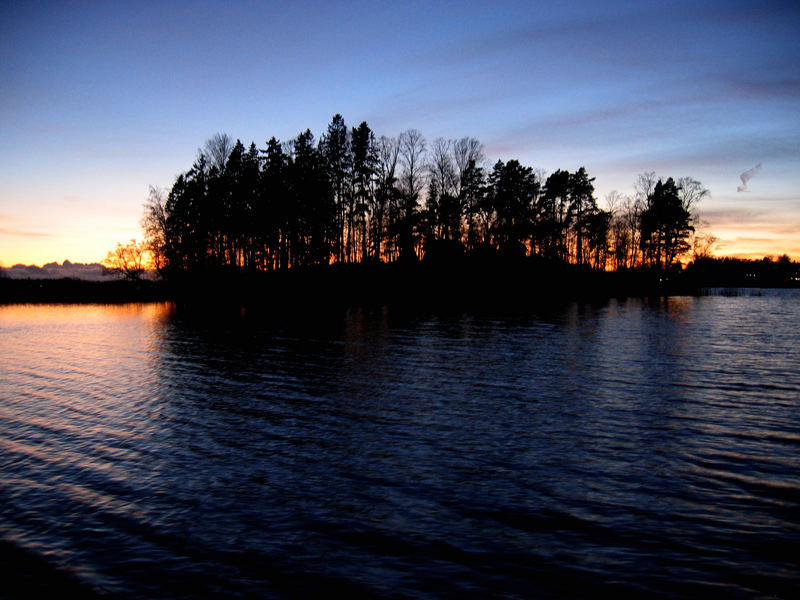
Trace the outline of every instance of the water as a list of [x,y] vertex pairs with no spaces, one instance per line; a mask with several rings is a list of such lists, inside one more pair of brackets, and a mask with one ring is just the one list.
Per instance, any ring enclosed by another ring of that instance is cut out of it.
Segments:
[[39,557],[92,592],[121,598],[294,597],[339,593],[380,597],[596,597],[601,593],[640,597],[796,597],[800,579],[800,296],[794,289],[744,297],[731,294],[571,305],[521,315],[402,315],[391,310],[357,311],[296,322],[250,313],[211,316],[181,311],[170,305],[0,306],[0,536],[13,558],[5,571],[20,570],[16,554]]

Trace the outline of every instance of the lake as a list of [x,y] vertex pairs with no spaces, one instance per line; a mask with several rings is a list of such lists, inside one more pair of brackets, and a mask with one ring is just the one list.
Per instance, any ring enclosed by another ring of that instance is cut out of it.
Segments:
[[332,595],[396,598],[595,597],[604,593],[633,597],[796,597],[800,576],[800,290],[720,291],[704,296],[566,304],[509,315],[485,313],[408,313],[389,308],[293,318],[237,310],[213,315],[168,304],[0,306],[0,526],[7,572],[21,593],[65,572],[83,592],[120,598],[293,597]]

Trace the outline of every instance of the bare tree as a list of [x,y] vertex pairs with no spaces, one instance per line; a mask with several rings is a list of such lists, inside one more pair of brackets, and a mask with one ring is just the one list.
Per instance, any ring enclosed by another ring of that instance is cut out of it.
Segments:
[[635,267],[642,263],[643,257],[641,251],[642,238],[641,233],[641,216],[648,209],[651,198],[658,180],[655,173],[651,171],[639,174],[634,184],[634,197],[625,199],[623,211],[623,216],[631,236],[631,252],[629,258],[629,267]]
[[658,180],[655,173],[651,171],[639,174],[634,184],[634,191],[635,199],[646,202],[648,198],[652,196],[656,184]]
[[225,133],[216,133],[206,141],[204,147],[200,152],[211,166],[216,168],[219,173],[224,172],[226,163],[229,156],[234,147],[234,141]]
[[428,230],[434,239],[446,238],[447,239],[459,237],[460,211],[456,194],[456,169],[451,154],[452,142],[438,137],[432,144],[429,156],[428,168],[430,176],[428,196],[426,202],[426,210],[428,221]]
[[629,261],[632,250],[631,246],[633,237],[627,220],[625,214],[630,199],[613,189],[605,198],[607,209],[611,215],[610,230],[610,235],[612,247],[611,254],[615,270],[629,266]]
[[399,155],[399,144],[397,138],[382,136],[377,140],[377,152],[378,160],[377,169],[379,182],[389,185],[394,185],[396,181],[396,171]]
[[437,138],[433,143],[430,152],[429,169],[439,195],[449,194],[455,191],[456,185],[456,169],[451,156],[452,141],[441,138]]
[[695,209],[693,217],[693,222],[695,230],[690,237],[691,254],[693,260],[697,260],[712,257],[720,240],[709,231],[709,223],[699,219],[699,212]]
[[108,252],[107,257],[101,262],[108,272],[119,274],[130,280],[140,280],[144,272],[147,250],[144,243],[138,242],[132,238],[129,243],[125,245],[118,243],[115,249]]
[[692,248],[692,254],[693,260],[698,260],[712,257],[719,241],[717,237],[709,233],[696,233],[693,237],[691,242]]
[[679,192],[679,196],[684,209],[693,214],[697,209],[697,205],[701,200],[709,195],[709,191],[698,181],[690,177],[681,177],[677,182]]
[[144,213],[140,223],[144,233],[144,239],[143,243],[150,256],[153,268],[161,275],[166,266],[167,224],[166,200],[164,190],[151,186],[149,190],[148,199],[144,206]]
[[[710,195],[709,190],[703,187],[702,183],[690,177],[683,177],[677,180],[679,198],[683,208],[691,214],[693,224],[698,225],[701,223],[700,213],[698,205],[701,200]],[[716,237],[712,245],[716,241]]]
[[403,167],[400,179],[401,185],[410,202],[416,203],[424,184],[423,176],[425,164],[426,142],[421,132],[415,129],[410,129],[400,134],[398,141],[400,161]]
[[464,181],[464,176],[471,163],[478,167],[482,167],[485,160],[482,145],[476,138],[464,137],[451,143],[453,158],[456,169],[456,194],[460,196]]
[[398,242],[400,255],[407,257],[417,256],[414,235],[416,212],[419,202],[419,197],[424,185],[424,179],[426,148],[426,143],[422,134],[417,129],[409,129],[399,135],[399,157],[403,168],[400,178],[400,183],[403,194],[403,204],[400,217]]
[[[396,246],[394,236],[400,210],[398,191],[396,187],[397,178],[396,174],[399,155],[399,144],[397,138],[382,136],[377,140],[376,147],[377,153],[375,206],[373,210],[373,218],[375,222],[373,244],[375,248],[375,254],[380,257],[384,252],[387,259],[395,259]],[[384,248],[384,239],[387,243]]]

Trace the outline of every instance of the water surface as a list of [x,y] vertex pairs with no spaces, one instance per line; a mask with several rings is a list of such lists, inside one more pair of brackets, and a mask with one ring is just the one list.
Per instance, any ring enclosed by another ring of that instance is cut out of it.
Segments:
[[185,312],[169,304],[0,306],[0,539],[71,574],[90,589],[122,598],[289,597],[337,592],[376,597],[595,597],[601,593],[656,597],[793,597],[800,583],[800,293],[789,290],[748,297],[727,295],[578,304],[510,316],[467,314],[402,315],[387,309],[294,320],[249,312],[211,315]]

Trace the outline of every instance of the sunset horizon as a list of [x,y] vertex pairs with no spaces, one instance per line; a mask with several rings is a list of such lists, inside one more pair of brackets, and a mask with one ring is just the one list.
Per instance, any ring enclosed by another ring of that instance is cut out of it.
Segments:
[[[55,235],[41,234],[10,233],[0,229],[0,236],[9,239],[17,238],[21,240],[3,243],[0,267],[7,269],[17,265],[42,267],[47,264],[55,263],[60,265],[67,261],[71,263],[93,264],[102,262],[117,243],[126,243],[133,239],[141,240],[143,236],[139,223],[141,216],[141,212],[133,220],[134,226],[128,231],[113,239],[110,235],[93,244],[85,241],[69,241]],[[775,259],[786,254],[793,261],[800,261],[800,239],[793,225],[781,225],[771,228],[767,225],[731,224],[714,228],[711,224],[703,227],[703,232],[718,238],[711,254],[718,258],[737,258],[746,260]],[[133,208],[142,209],[146,195]],[[707,222],[701,205],[700,210],[701,221]]]
[[[727,258],[747,260],[760,260],[765,259],[776,260],[785,255],[795,262],[800,261],[800,249],[792,250],[786,250],[782,247],[770,246],[762,246],[762,242],[755,242],[751,244],[746,242],[741,245],[752,250],[748,251],[735,251],[718,248],[713,253],[714,258]],[[0,269],[10,269],[15,266],[40,267],[53,264],[61,266],[66,262],[74,265],[79,264],[85,265],[102,264],[106,258],[109,251],[113,250],[115,243],[102,251],[101,255],[91,259],[74,259],[70,257],[34,260],[5,260],[0,257]],[[134,239],[141,240],[141,233],[137,236],[119,240],[120,244]],[[755,247],[764,247],[764,251],[751,248]],[[713,229],[709,232],[714,234]]]
[[219,132],[262,148],[271,135],[285,143],[308,128],[319,140],[333,114],[340,113],[350,128],[365,120],[377,136],[395,136],[409,128],[419,129],[428,141],[473,137],[483,144],[487,172],[496,160],[517,160],[543,174],[584,167],[595,180],[595,198],[602,209],[611,193],[632,196],[635,179],[642,173],[697,179],[710,193],[698,205],[702,231],[717,238],[713,255],[752,258],[787,255],[800,260],[800,115],[797,104],[800,43],[792,28],[798,8],[790,3],[656,3],[580,2],[567,8],[512,2],[500,9],[477,2],[457,11],[443,4],[413,3],[378,7],[368,3],[273,5],[172,4],[123,7],[91,3],[75,7],[56,3],[7,5],[2,11],[4,85],[0,97],[6,128],[0,144],[0,266],[102,261],[114,245],[143,237],[139,224],[150,185],[168,191],[208,138]]
[[0,4],[0,574],[8,600],[57,597],[133,599],[284,598],[786,598],[800,590],[800,491],[800,40],[800,2],[747,0],[405,1],[356,0],[108,2],[43,0]]

